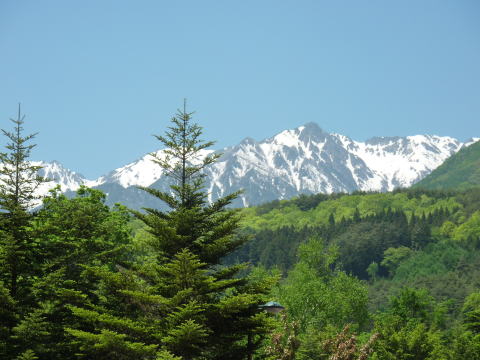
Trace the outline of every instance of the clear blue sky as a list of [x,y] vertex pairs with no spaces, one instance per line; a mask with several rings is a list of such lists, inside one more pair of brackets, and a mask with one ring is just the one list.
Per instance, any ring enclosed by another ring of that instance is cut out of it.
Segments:
[[218,147],[232,145],[249,136],[259,140],[313,120],[327,131],[341,133],[358,140],[379,136],[426,134],[449,135],[463,140],[480,134],[480,0],[327,1],[308,0],[128,1],[1,0],[0,5],[0,123],[2,128],[11,128],[7,118],[15,116],[17,103],[21,102],[26,116],[26,131],[39,131],[34,159],[56,160],[90,178],[94,178],[156,149],[159,145],[151,135],[163,132],[170,118],[186,97],[199,122],[205,129],[205,139],[216,139]]

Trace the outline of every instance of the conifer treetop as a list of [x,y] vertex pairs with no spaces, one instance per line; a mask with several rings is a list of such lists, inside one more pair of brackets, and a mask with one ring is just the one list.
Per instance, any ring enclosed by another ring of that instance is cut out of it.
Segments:
[[33,201],[38,199],[35,192],[39,185],[46,180],[37,173],[43,167],[33,165],[28,161],[31,151],[37,144],[28,144],[38,133],[23,136],[23,127],[25,115],[21,115],[21,106],[19,103],[17,118],[15,119],[10,118],[14,125],[13,131],[1,130],[3,134],[9,141],[5,147],[8,151],[0,153],[0,207],[10,211],[16,209],[26,210],[31,206]]
[[[164,135],[154,135],[165,147],[160,157],[157,153],[152,153],[153,161],[159,165],[165,172],[166,175],[172,179],[174,183],[171,187],[177,198],[162,194],[161,197],[167,204],[173,208],[183,207],[189,208],[205,204],[206,194],[201,191],[204,183],[204,175],[201,171],[206,167],[214,163],[222,155],[217,153],[206,153],[205,150],[216,143],[213,141],[205,141],[201,139],[202,131],[202,127],[197,124],[192,122],[192,115],[195,113],[186,111],[186,100],[184,100],[183,109],[178,109],[176,115],[171,118],[171,123]],[[151,195],[158,196],[158,192],[154,191]],[[141,188],[149,192],[153,189]]]

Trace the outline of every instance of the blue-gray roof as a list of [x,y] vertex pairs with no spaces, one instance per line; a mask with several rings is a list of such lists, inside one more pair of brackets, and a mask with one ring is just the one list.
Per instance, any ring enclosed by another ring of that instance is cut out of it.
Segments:
[[274,301],[270,301],[265,304],[261,305],[261,307],[267,307],[271,308],[275,307],[279,308],[283,308],[283,306],[279,303]]

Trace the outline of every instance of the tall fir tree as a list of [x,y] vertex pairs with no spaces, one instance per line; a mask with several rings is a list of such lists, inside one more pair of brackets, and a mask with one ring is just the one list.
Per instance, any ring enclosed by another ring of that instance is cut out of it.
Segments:
[[28,143],[37,134],[23,135],[24,116],[19,105],[17,118],[11,120],[14,124],[13,131],[1,130],[9,142],[6,146],[7,152],[0,153],[0,206],[2,218],[2,233],[3,263],[5,267],[3,274],[5,283],[14,299],[21,298],[24,294],[20,293],[22,285],[18,283],[26,280],[22,273],[29,256],[29,247],[26,229],[31,216],[28,211],[34,200],[38,199],[34,192],[44,180],[37,174],[41,167],[32,165],[28,160],[31,150],[37,145]]
[[[36,145],[29,143],[37,134],[23,135],[24,116],[21,112],[21,108],[19,103],[17,119],[11,119],[14,125],[13,131],[2,130],[3,135],[7,138],[6,152],[0,153],[0,283],[8,292],[8,299],[12,313],[8,318],[6,326],[9,330],[5,332],[8,337],[16,324],[15,320],[20,316],[31,297],[30,287],[32,280],[32,257],[34,253],[34,245],[29,233],[29,224],[33,215],[29,210],[37,199],[36,190],[44,180],[38,173],[40,167],[33,165],[28,161],[31,151]],[[11,340],[4,337],[1,341],[7,343]]]
[[80,352],[86,358],[107,359],[114,357],[118,359],[244,359],[258,348],[269,327],[269,320],[266,314],[259,310],[259,305],[266,301],[266,295],[276,279],[272,277],[259,279],[239,276],[239,271],[245,269],[247,264],[223,266],[221,260],[246,241],[236,233],[240,219],[238,211],[227,207],[239,193],[232,194],[209,203],[204,188],[203,169],[216,161],[219,155],[205,150],[214,143],[201,141],[202,128],[192,122],[192,113],[187,112],[185,106],[171,119],[171,125],[165,135],[156,137],[166,148],[161,156],[154,157],[155,161],[173,181],[169,193],[152,188],[141,188],[166,203],[170,208],[170,212],[149,208],[133,214],[144,222],[150,235],[145,242],[143,260],[131,268],[118,267],[116,272],[109,272],[104,269],[91,269],[93,274],[102,279],[101,296],[104,301],[97,306],[85,307],[72,306],[71,310],[79,318],[83,325],[66,330],[76,338]]

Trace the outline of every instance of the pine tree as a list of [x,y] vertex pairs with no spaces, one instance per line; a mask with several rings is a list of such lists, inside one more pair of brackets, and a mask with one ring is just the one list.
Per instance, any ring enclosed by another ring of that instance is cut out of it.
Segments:
[[328,221],[328,223],[330,227],[334,227],[335,225],[335,219],[333,213],[330,213]]
[[10,119],[14,124],[13,131],[1,130],[9,142],[6,146],[7,152],[0,153],[0,199],[2,238],[3,275],[3,279],[12,297],[16,300],[23,297],[24,284],[19,284],[19,280],[24,283],[28,277],[23,277],[30,253],[26,227],[32,216],[28,211],[33,202],[38,198],[35,194],[36,189],[45,180],[37,174],[41,167],[32,165],[28,160],[31,151],[36,144],[28,144],[37,134],[23,135],[23,126],[25,116],[21,114],[21,109],[19,104],[17,119]]
[[166,148],[161,156],[155,156],[155,161],[171,179],[170,193],[151,188],[141,188],[166,203],[170,208],[169,212],[149,208],[134,214],[144,222],[151,236],[146,240],[143,260],[132,267],[119,267],[117,272],[109,272],[104,269],[91,269],[102,281],[101,297],[104,301],[93,307],[70,307],[83,325],[66,330],[75,337],[84,356],[98,359],[123,358],[128,354],[137,359],[198,359],[244,359],[259,346],[262,339],[268,331],[268,316],[259,310],[259,305],[267,300],[265,296],[274,282],[274,278],[260,279],[239,277],[239,271],[245,269],[246,265],[222,266],[222,259],[244,243],[245,239],[236,234],[240,219],[238,211],[226,208],[238,194],[230,194],[209,204],[204,187],[203,169],[218,159],[219,155],[205,150],[214,143],[201,141],[202,128],[192,122],[192,113],[187,112],[185,106],[171,119],[171,125],[165,135],[156,137]]
[[200,260],[212,264],[218,264],[221,258],[241,245],[246,240],[234,236],[234,232],[238,226],[239,219],[236,211],[226,211],[225,208],[238,196],[238,192],[219,199],[212,204],[208,204],[207,194],[204,190],[204,178],[203,169],[217,160],[220,154],[207,152],[206,148],[212,146],[215,142],[205,142],[200,139],[203,130],[199,125],[192,123],[191,117],[193,113],[187,113],[184,105],[183,111],[179,111],[171,120],[172,125],[164,136],[155,136],[166,148],[163,152],[163,158],[153,153],[154,160],[166,173],[173,182],[170,193],[160,191],[153,188],[139,187],[143,190],[165,202],[171,209],[169,213],[150,208],[144,209],[145,213],[135,212],[135,215],[149,227],[149,232],[158,240],[155,245],[157,251],[171,258],[180,250],[186,248],[198,256]]
[[26,312],[32,300],[31,287],[35,267],[32,261],[35,250],[35,245],[32,240],[29,228],[33,215],[29,210],[37,198],[34,191],[45,180],[37,174],[40,167],[32,165],[28,160],[31,151],[36,145],[29,143],[37,134],[23,135],[24,118],[19,104],[17,119],[11,119],[14,125],[13,131],[1,130],[7,139],[6,152],[0,153],[0,293],[1,301],[6,305],[2,314],[2,324],[0,328],[0,357],[11,357],[13,353],[13,345],[15,341],[12,335],[17,322]]

